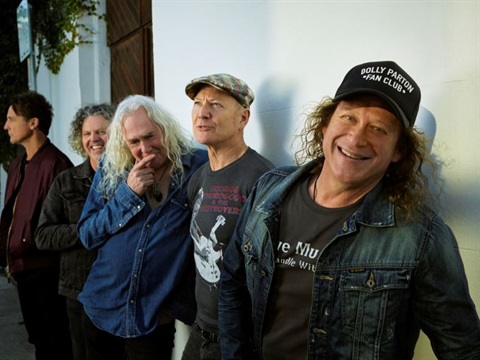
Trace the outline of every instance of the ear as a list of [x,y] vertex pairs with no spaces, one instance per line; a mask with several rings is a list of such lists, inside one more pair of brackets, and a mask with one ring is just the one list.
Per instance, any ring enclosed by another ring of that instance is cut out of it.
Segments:
[[250,109],[245,109],[244,107],[241,111],[240,118],[239,126],[239,130],[243,130],[248,123],[250,115]]
[[29,124],[31,130],[37,129],[39,125],[39,119],[35,117],[28,120]]
[[322,136],[324,137],[328,127],[330,123],[327,124],[323,126],[322,127],[320,131],[322,132]]
[[404,153],[403,155],[403,151],[402,151],[397,147],[394,152],[393,156],[392,157],[392,163],[395,163],[403,159]]

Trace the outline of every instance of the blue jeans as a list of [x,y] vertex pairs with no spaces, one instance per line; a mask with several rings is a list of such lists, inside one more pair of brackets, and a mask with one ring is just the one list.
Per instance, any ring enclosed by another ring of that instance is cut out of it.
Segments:
[[202,331],[197,324],[194,324],[190,335],[182,355],[182,360],[221,360],[221,353],[220,346],[219,342],[217,342],[207,339],[202,336]]

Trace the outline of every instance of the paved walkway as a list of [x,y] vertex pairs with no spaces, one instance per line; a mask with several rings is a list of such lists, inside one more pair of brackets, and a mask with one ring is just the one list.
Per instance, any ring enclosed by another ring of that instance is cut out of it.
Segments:
[[2,274],[0,277],[0,359],[5,360],[32,360],[35,358],[34,353],[34,349],[32,345],[28,343],[26,330],[22,322],[23,321],[19,305],[15,286],[7,281],[6,277]]

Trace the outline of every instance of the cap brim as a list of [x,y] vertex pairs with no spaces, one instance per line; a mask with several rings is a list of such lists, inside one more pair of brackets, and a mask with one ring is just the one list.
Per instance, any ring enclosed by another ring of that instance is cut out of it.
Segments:
[[215,88],[228,94],[230,94],[223,89],[210,82],[204,81],[196,81],[198,82],[191,83],[186,86],[185,91],[187,95],[188,96],[193,100],[203,86],[210,86]]
[[395,101],[388,96],[382,92],[369,88],[359,88],[354,90],[348,91],[341,94],[336,95],[333,99],[333,101],[337,102],[353,95],[360,94],[372,94],[377,96],[381,98],[387,102],[391,107],[393,111],[399,120],[401,120],[405,127],[410,127],[410,122],[402,110]]

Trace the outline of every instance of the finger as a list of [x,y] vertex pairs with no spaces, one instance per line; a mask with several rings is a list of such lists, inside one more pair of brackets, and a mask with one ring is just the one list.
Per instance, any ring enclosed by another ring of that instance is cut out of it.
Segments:
[[154,182],[153,178],[153,174],[144,172],[149,170],[148,169],[144,170],[145,169],[141,169],[136,171],[131,171],[127,179],[127,184],[136,194],[140,196],[144,194],[144,193]]
[[135,168],[130,172],[134,174],[134,176],[144,179],[153,178],[154,172],[154,170],[148,167],[144,167],[140,168]]
[[147,167],[149,162],[153,160],[155,158],[155,154],[150,154],[135,163],[134,167],[137,168],[142,169],[140,168],[145,168]]

